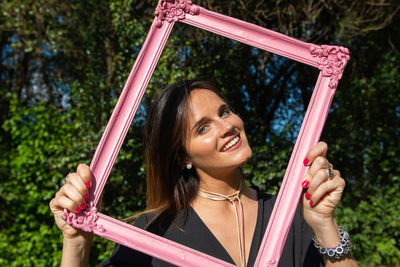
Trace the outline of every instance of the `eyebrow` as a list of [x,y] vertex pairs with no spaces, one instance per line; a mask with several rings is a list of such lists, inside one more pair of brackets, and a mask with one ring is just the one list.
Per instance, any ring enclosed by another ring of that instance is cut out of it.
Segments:
[[[191,131],[194,131],[198,126],[202,124],[208,120],[206,117],[203,117],[195,123],[192,128]],[[222,105],[218,108],[218,113],[219,115],[221,111],[225,108],[229,108],[227,104],[225,102],[224,104],[220,104]]]
[[208,120],[206,117],[202,117],[199,121],[196,122],[192,128],[191,132],[192,131],[194,131],[198,126],[202,124]]

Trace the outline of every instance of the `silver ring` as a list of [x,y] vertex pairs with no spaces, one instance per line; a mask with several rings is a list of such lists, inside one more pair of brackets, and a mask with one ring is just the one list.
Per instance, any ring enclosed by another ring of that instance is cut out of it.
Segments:
[[334,173],[332,169],[331,168],[327,168],[328,174],[328,179],[332,179],[334,175]]
[[68,177],[72,174],[71,173],[67,173],[69,174],[63,179],[62,184],[63,185],[67,183],[68,181],[67,182]]

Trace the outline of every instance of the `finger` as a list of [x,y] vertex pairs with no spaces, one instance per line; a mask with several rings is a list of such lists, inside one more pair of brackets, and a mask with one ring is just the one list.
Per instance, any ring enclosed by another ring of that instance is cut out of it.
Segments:
[[331,165],[328,160],[325,157],[319,156],[313,160],[313,162],[310,167],[305,176],[305,179],[303,180],[307,180],[310,184],[313,179],[313,178],[320,169],[326,169],[330,167]]
[[77,169],[77,173],[82,179],[88,189],[90,189],[92,185],[92,175],[89,166],[85,164],[82,163],[78,165]]
[[[316,190],[325,182],[329,180],[329,174],[326,167],[323,169],[319,169],[315,175],[314,175],[312,180],[311,181],[307,191],[309,194],[313,196]],[[334,170],[334,172],[334,177],[336,174]]]
[[77,212],[76,210],[77,208],[76,203],[67,197],[63,195],[64,196],[57,197],[52,199],[50,203],[50,206],[53,213],[54,213],[58,210],[61,210],[66,209],[70,211],[75,213]]
[[72,184],[68,183],[63,186],[61,190],[62,190],[63,194],[62,193],[61,197],[65,197],[64,196],[70,199],[74,204],[75,209],[70,210],[77,213],[80,213],[81,210],[86,208],[86,204],[84,202],[84,197]]
[[339,189],[340,189],[340,194],[343,190],[345,185],[345,180],[339,176],[337,174],[334,179],[329,180],[321,184],[320,185],[315,191],[312,195],[310,201],[312,201],[311,205],[315,205],[326,196],[335,191]]
[[69,180],[68,182],[74,186],[76,188],[86,201],[88,201],[88,196],[89,190],[87,186],[85,184],[82,178],[77,173],[73,173],[69,175]]
[[324,142],[320,141],[322,142],[319,142],[311,148],[309,152],[307,154],[303,162],[304,164],[304,165],[308,166],[313,163],[313,162],[318,156],[326,157],[326,156],[328,149],[328,145]]

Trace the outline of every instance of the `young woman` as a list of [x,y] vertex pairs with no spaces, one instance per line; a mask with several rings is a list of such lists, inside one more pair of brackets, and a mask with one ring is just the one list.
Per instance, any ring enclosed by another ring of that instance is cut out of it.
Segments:
[[[209,82],[193,80],[181,82],[163,90],[149,111],[145,133],[147,172],[147,209],[137,217],[135,225],[164,237],[239,266],[253,266],[276,198],[264,194],[255,189],[246,186],[240,167],[251,157],[252,151],[248,143],[243,122],[232,110],[225,98]],[[358,266],[350,255],[351,245],[347,233],[338,228],[333,213],[340,200],[345,184],[338,171],[326,159],[327,145],[321,141],[311,149],[303,163],[310,166],[302,184],[304,191],[300,204],[283,250],[279,266]],[[64,208],[78,213],[85,208],[92,177],[88,165],[80,164],[75,173],[68,175],[66,183],[49,203],[57,224],[64,236],[63,247],[62,266],[87,266],[90,247],[93,236],[66,224],[61,215]],[[168,266],[169,264],[123,246],[118,245],[110,259],[102,263],[102,266]],[[319,250],[315,247],[328,248],[329,256],[324,249]],[[316,246],[311,242],[314,234],[316,239]]]

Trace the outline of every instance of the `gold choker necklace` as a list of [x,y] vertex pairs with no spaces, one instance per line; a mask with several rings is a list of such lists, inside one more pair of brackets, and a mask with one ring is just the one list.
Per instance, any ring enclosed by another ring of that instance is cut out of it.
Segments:
[[[233,205],[235,212],[237,225],[238,241],[240,254],[241,264],[244,267],[246,266],[245,252],[244,241],[244,223],[243,208],[242,203],[240,199],[240,195],[242,190],[243,182],[243,180],[241,180],[238,190],[232,194],[228,195],[218,194],[220,193],[211,192],[200,189],[199,190],[198,194],[202,197],[208,199],[218,201],[223,201],[228,200]],[[242,223],[240,225],[240,221],[237,209],[235,203],[236,199],[238,201],[240,209],[240,211],[242,219]]]

